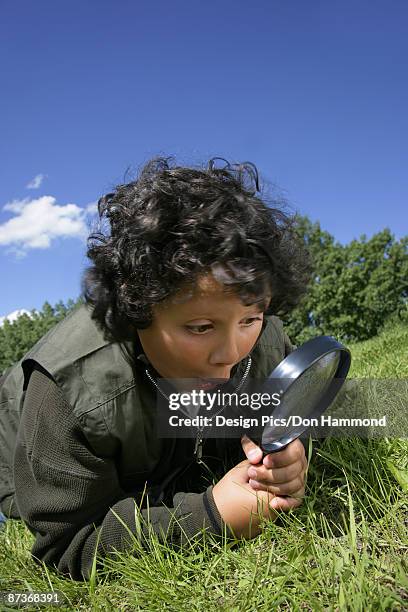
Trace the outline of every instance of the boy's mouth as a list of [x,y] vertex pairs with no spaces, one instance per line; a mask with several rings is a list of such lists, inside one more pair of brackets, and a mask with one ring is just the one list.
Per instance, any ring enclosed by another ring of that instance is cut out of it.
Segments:
[[199,381],[195,386],[195,388],[205,390],[209,390],[213,389],[218,385],[215,383],[211,383]]
[[226,382],[226,380],[224,379],[207,379],[199,378],[195,386],[200,389],[202,389],[207,390],[212,389]]

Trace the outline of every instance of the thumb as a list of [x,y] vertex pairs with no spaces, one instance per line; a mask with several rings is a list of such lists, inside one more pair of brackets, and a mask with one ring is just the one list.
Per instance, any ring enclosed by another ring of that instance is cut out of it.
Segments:
[[291,497],[283,497],[277,496],[272,499],[269,505],[274,510],[288,511],[292,509],[296,508],[302,504],[302,499]]
[[245,434],[241,439],[242,448],[248,460],[253,464],[257,464],[261,462],[263,457],[263,453],[262,449],[249,438]]

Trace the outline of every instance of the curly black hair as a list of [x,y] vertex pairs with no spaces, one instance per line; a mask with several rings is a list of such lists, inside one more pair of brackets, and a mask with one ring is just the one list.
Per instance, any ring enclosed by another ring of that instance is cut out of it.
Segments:
[[[94,264],[84,272],[83,293],[86,303],[92,306],[92,316],[108,338],[119,342],[130,340],[135,334],[135,329],[144,329],[152,323],[152,306],[175,295],[180,289],[194,286],[199,276],[209,273],[229,291],[234,291],[245,305],[264,302],[265,314],[283,315],[291,311],[306,291],[310,275],[310,261],[305,245],[297,237],[295,230],[295,217],[286,215],[281,208],[273,208],[255,195],[259,189],[257,169],[250,163],[219,166],[219,158],[213,158],[205,169],[175,166],[172,158],[159,157],[151,160],[143,168],[136,180],[120,185],[99,200],[98,207],[101,226],[108,221],[106,232],[101,229],[89,235],[87,255]],[[272,297],[269,309],[265,300],[269,293]]]

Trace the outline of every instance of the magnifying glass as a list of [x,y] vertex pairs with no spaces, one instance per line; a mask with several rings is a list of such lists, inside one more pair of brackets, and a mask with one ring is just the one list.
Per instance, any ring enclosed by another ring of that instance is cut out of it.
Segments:
[[[348,349],[332,337],[328,336],[321,336],[308,341],[288,355],[271,373],[265,382],[265,389],[269,393],[280,393],[280,404],[272,411],[270,422],[266,424],[262,430],[254,435],[248,434],[262,449],[265,454],[276,452],[281,450],[291,442],[300,436],[307,430],[312,419],[319,419],[334,400],[345,380],[351,364],[351,355]],[[273,421],[282,423],[285,419],[285,427],[274,425]]]

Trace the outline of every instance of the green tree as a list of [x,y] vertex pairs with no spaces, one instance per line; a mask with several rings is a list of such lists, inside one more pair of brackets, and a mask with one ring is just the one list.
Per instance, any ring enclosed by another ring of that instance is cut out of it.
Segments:
[[8,367],[23,357],[34,344],[73,309],[83,302],[80,297],[77,301],[69,300],[66,305],[61,301],[57,303],[54,307],[47,302],[44,303],[41,311],[32,310],[30,315],[24,314],[19,317],[16,321],[10,322],[6,319],[0,329],[0,373]]
[[294,341],[300,343],[319,334],[329,334],[346,341],[367,339],[377,334],[386,320],[392,315],[406,308],[408,300],[408,236],[397,242],[388,228],[374,235],[369,241],[365,236],[344,246],[334,240],[333,236],[322,230],[319,223],[313,223],[306,217],[298,217],[298,232],[308,247],[312,257],[314,272],[308,292],[301,304],[291,314],[287,321],[289,333]]

